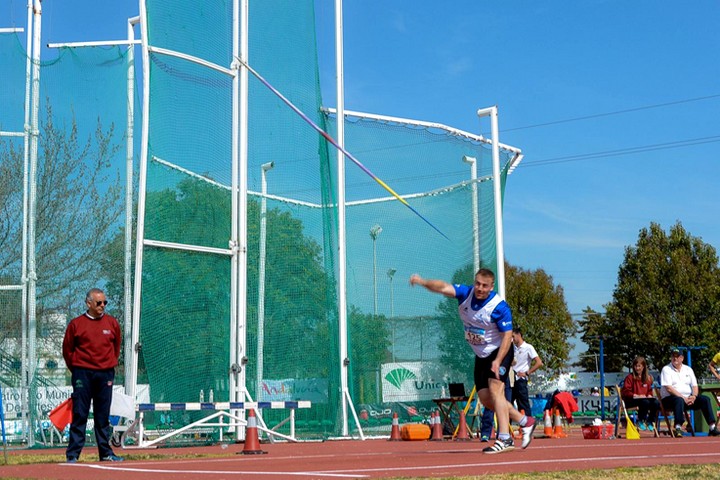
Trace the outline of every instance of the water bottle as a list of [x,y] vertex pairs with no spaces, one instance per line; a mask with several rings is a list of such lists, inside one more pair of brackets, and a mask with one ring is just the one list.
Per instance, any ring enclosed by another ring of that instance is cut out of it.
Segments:
[[201,389],[199,395],[199,399],[200,403],[203,403],[204,401],[204,391],[205,390]]
[[210,403],[214,403],[214,394],[213,389],[210,389],[209,394],[209,401]]

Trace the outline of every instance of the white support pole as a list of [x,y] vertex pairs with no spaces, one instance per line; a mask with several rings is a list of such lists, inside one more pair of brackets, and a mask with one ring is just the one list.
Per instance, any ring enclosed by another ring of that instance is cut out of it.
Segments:
[[[348,385],[348,373],[349,361],[347,335],[346,265],[346,228],[345,205],[345,160],[343,152],[338,148],[337,157],[338,238],[338,320],[339,362],[338,366],[340,374],[341,428],[341,436],[347,436],[349,431],[348,424],[348,413],[346,401],[350,401]],[[344,149],[344,82],[343,31],[343,7],[342,0],[335,0],[335,42],[336,64],[337,143]]]
[[471,190],[472,198],[472,210],[473,216],[472,220],[473,236],[473,251],[474,267],[473,274],[479,270],[480,266],[480,249],[479,240],[480,236],[479,227],[478,187],[477,180],[477,161],[475,157],[463,156],[463,162],[470,164],[471,168],[471,176],[472,186]]
[[37,173],[38,158],[40,75],[41,21],[42,10],[40,0],[34,0],[33,6],[32,77],[32,94],[30,132],[31,132],[30,145],[29,193],[28,214],[29,218],[28,227],[28,332],[28,350],[27,363],[28,367],[29,403],[31,407],[30,416],[30,429],[28,433],[28,446],[34,446],[34,430],[33,419],[36,413],[33,388],[35,384],[35,371],[37,367],[36,350],[36,333],[37,329],[36,308],[36,282],[37,278],[36,265],[36,225],[35,221],[37,208],[36,201]]
[[[237,235],[238,229],[237,217],[238,213],[239,142],[238,137],[238,129],[240,112],[239,107],[241,82],[240,65],[235,63],[236,75],[232,78],[231,159],[231,227],[229,245],[232,252],[230,268],[231,276],[230,280],[229,359],[230,363],[229,376],[229,401],[237,403],[239,396],[237,391],[240,372],[243,367],[239,358],[237,346],[238,342],[238,329],[237,325],[238,311],[237,303],[238,255],[239,248]],[[240,4],[238,0],[233,0],[233,58],[240,53],[240,23],[241,19]],[[237,426],[234,430],[236,440],[244,439],[244,435]],[[235,410],[233,414],[239,414]]]
[[[117,40],[97,41],[75,42],[47,43],[47,48],[67,48],[90,47],[120,46],[125,45],[137,45],[141,44],[141,41],[131,39],[133,40]],[[129,24],[134,24],[139,22],[139,17],[133,17],[128,19]]]
[[[31,128],[32,66],[32,55],[27,55],[26,64],[26,77],[24,115],[23,175],[23,215],[21,281],[22,287],[21,328],[21,419],[25,440],[28,441],[27,434],[30,430],[28,420],[28,376],[29,366],[27,360],[28,334],[28,244],[29,214],[29,163]],[[33,40],[32,24],[33,14],[32,2],[28,1],[27,10],[27,24],[26,41],[27,49],[31,49]]]
[[[348,346],[347,293],[347,260],[346,237],[345,164],[344,154],[338,148],[337,157],[338,241],[338,301],[339,353],[341,416],[341,435],[346,438],[349,434],[348,417],[348,405],[352,413],[361,439],[365,438],[350,395],[348,381],[348,371],[350,362]],[[345,115],[344,100],[344,81],[343,6],[342,0],[335,0],[335,40],[336,62],[337,118],[337,143],[343,150],[345,145],[344,128]]]
[[124,356],[125,392],[128,396],[135,389],[130,386],[129,381],[132,376],[128,374],[132,371],[132,354],[133,350],[132,343],[132,277],[131,273],[132,263],[132,223],[133,189],[134,151],[134,87],[135,79],[134,56],[134,27],[139,21],[139,17],[128,18],[127,32],[129,41],[127,63],[127,114],[126,137],[126,185],[124,273]]
[[[235,273],[233,277],[236,291],[234,295],[236,308],[235,317],[231,319],[231,333],[234,329],[235,342],[231,347],[231,351],[235,348],[234,362],[235,384],[233,394],[234,401],[244,402],[247,394],[246,378],[247,312],[247,183],[248,161],[248,131],[247,126],[249,114],[248,105],[248,69],[243,67],[239,69],[239,78],[235,79],[233,97],[233,154],[233,199],[236,203],[233,215],[233,233],[237,240],[237,250],[234,263]],[[233,58],[241,58],[246,64],[249,60],[249,0],[234,0],[234,13],[235,11]],[[236,430],[236,436],[238,440],[245,437],[245,429],[239,426]],[[244,420],[245,410],[238,413]]]
[[139,17],[141,36],[143,72],[143,107],[140,160],[135,251],[135,272],[133,290],[133,300],[130,348],[132,352],[132,358],[129,383],[129,387],[126,379],[126,393],[135,399],[137,389],[137,383],[138,365],[141,346],[139,342],[142,284],[142,274],[144,247],[143,242],[145,228],[144,221],[145,217],[149,132],[149,110],[150,102],[149,98],[150,70],[148,43],[147,12],[145,0],[139,0]]
[[261,389],[264,365],[264,331],[265,309],[265,286],[266,254],[267,232],[267,182],[266,175],[274,166],[274,162],[267,162],[261,166],[261,190],[260,221],[259,259],[258,274],[258,305],[257,309],[258,315],[257,365],[256,388],[255,397],[257,401],[261,400]]
[[502,192],[499,153],[498,126],[498,110],[497,105],[483,109],[479,109],[477,113],[479,117],[489,116],[491,123],[492,149],[493,177],[494,206],[495,220],[497,269],[496,278],[497,290],[501,297],[505,298],[505,281],[504,258],[502,199]]

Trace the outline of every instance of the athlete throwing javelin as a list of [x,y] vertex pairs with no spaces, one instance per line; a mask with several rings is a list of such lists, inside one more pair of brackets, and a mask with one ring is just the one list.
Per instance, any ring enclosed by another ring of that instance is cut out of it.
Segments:
[[476,273],[473,286],[448,283],[442,280],[425,279],[416,274],[410,276],[410,285],[423,285],[427,290],[458,300],[458,312],[464,328],[465,338],[475,353],[474,380],[478,397],[482,404],[496,413],[498,426],[498,438],[494,445],[483,449],[483,453],[494,454],[514,450],[514,443],[509,431],[510,418],[520,424],[523,436],[522,449],[526,448],[532,440],[536,424],[534,418],[522,414],[507,401],[504,394],[505,383],[513,360],[512,337],[512,315],[510,307],[494,290],[494,273],[488,269],[481,269]]

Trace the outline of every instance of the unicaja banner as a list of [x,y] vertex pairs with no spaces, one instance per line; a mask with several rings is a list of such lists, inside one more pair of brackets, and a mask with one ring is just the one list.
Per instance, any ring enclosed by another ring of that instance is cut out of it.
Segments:
[[405,362],[403,363],[391,363],[383,364],[381,369],[383,402],[410,402],[428,400],[447,396],[449,372],[440,368],[436,365],[422,362]]

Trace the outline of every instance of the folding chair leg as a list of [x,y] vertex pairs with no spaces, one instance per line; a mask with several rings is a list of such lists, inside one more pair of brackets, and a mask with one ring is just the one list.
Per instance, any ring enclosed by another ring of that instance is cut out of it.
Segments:
[[[694,426],[691,421],[691,418],[688,412],[685,412],[685,419],[687,423],[688,427],[687,428],[690,433],[694,438],[695,434]],[[700,413],[699,410],[698,413]]]
[[[668,435],[675,438],[675,434],[674,425],[671,424],[666,411],[662,403],[662,400],[659,388],[654,388],[653,391],[659,403],[659,415],[663,415],[662,416],[668,429]],[[658,427],[659,425],[659,418],[658,420]]]

